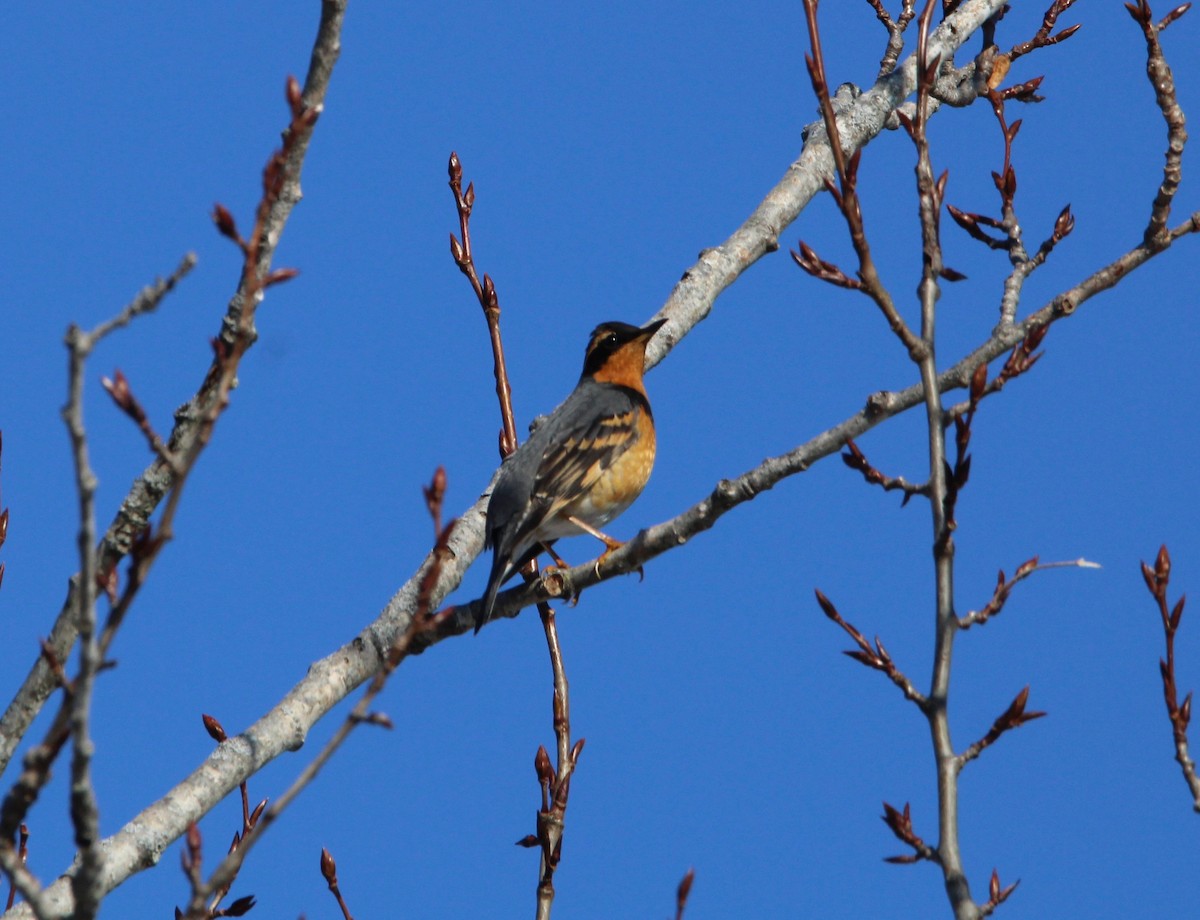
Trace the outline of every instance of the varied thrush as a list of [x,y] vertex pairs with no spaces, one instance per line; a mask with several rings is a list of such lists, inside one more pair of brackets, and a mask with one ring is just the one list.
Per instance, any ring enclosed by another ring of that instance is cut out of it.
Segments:
[[655,427],[643,381],[645,353],[648,342],[666,321],[660,320],[641,328],[620,322],[601,323],[591,334],[580,379],[572,394],[535,429],[528,440],[504,461],[486,512],[485,546],[493,548],[493,561],[476,632],[491,618],[496,597],[501,585],[557,539],[587,532],[606,543],[606,554],[622,545],[598,530],[628,508],[644,489],[652,470],[656,449]]

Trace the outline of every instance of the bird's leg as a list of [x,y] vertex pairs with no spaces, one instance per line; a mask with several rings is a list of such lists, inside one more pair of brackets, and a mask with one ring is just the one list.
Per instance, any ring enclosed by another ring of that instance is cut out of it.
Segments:
[[[594,568],[596,575],[600,577],[600,566],[611,553],[625,545],[624,541],[619,541],[607,535],[574,516],[568,516],[567,520],[588,534],[603,542],[606,548],[595,564]],[[640,565],[637,570],[644,579],[644,574]]]
[[552,558],[555,567],[562,569],[570,568],[569,564],[558,555],[554,550],[551,542],[542,542],[540,545],[543,551]]

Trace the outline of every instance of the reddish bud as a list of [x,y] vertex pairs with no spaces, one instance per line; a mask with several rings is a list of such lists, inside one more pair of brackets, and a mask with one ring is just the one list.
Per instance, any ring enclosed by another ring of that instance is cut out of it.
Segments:
[[[1187,12],[1193,4],[1191,2],[1187,2],[1170,11],[1157,25],[1157,31],[1161,32]],[[1069,33],[1079,28],[1078,24],[1054,37],[1056,41],[1064,38],[1069,37]]]
[[258,804],[252,812],[251,812],[248,823],[252,827],[256,825],[264,810],[268,803],[268,799],[263,799]]
[[540,745],[535,755],[535,771],[540,781],[545,782],[553,781],[554,775],[549,756],[544,746]]
[[973,373],[970,384],[970,403],[974,405],[978,404],[984,393],[987,381],[987,362],[985,361],[980,363]]
[[461,181],[462,171],[461,163],[456,152],[452,151],[449,158],[448,165],[448,172],[449,178],[452,184],[457,183]]
[[323,877],[328,884],[332,886],[337,884],[336,869],[336,862],[332,856],[326,848],[322,848],[320,858],[320,870]]
[[1068,204],[1062,210],[1058,216],[1055,223],[1053,237],[1057,240],[1061,240],[1071,233],[1075,226],[1075,219]]
[[989,884],[989,895],[992,902],[994,903],[998,900],[1000,892],[1000,883],[997,871],[994,868]]
[[846,166],[846,179],[849,184],[855,183],[858,169],[862,154],[863,148],[859,147],[850,158]]
[[1179,599],[1173,609],[1170,618],[1169,624],[1172,632],[1178,629],[1179,624],[1181,620],[1186,599],[1186,595],[1182,595]]
[[817,588],[815,591],[817,601],[825,615],[829,618],[836,621],[840,619],[840,615],[831,601]]
[[533,835],[527,835],[515,842],[516,846],[527,848],[533,848],[538,847],[540,843],[537,837]]
[[9,521],[9,509],[4,509],[0,514],[0,546],[2,546],[6,540]]
[[1151,594],[1157,596],[1159,589],[1154,573],[1146,563],[1142,561],[1141,566],[1141,571],[1147,587]]
[[295,268],[280,268],[274,270],[267,275],[263,283],[264,287],[268,287],[280,283],[288,281],[298,276],[300,272]]
[[233,216],[221,203],[215,203],[212,217],[220,233],[228,238],[237,241],[239,236]]
[[450,248],[452,257],[456,263],[463,263],[465,256],[463,247],[454,234],[450,233]]
[[472,208],[475,200],[475,191],[473,186],[473,182],[469,182],[467,187],[464,193],[463,198],[466,208],[469,212]]
[[680,882],[677,889],[677,910],[682,911],[688,899],[695,876],[694,868],[689,868]]
[[219,743],[223,742],[227,739],[227,735],[220,722],[213,716],[206,714],[202,714],[202,720],[205,728],[211,738]]
[[585,746],[586,740],[585,738],[581,738],[573,745],[571,752],[571,761],[573,765],[577,764],[580,755]]
[[1169,579],[1171,562],[1167,548],[1164,543],[1160,548],[1155,564],[1155,573],[1158,579],[1165,584]]
[[298,114],[302,106],[301,89],[298,81],[294,76],[290,75],[286,79],[285,96],[290,108],[294,114]]
[[120,369],[116,369],[112,378],[104,377],[101,380],[102,387],[107,391],[116,405],[124,411],[128,411],[130,407],[132,396],[127,379]]
[[873,669],[879,670],[883,670],[882,662],[876,655],[860,650],[844,650],[843,654]]
[[484,293],[485,309],[491,311],[499,311],[498,298],[494,284],[489,275],[485,273],[484,278]]

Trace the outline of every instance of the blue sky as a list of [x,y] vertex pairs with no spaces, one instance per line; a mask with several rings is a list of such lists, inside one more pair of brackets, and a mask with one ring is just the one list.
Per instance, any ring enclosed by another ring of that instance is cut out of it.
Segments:
[[[475,256],[498,284],[519,428],[558,403],[576,382],[587,332],[601,320],[647,321],[700,250],[728,237],[799,154],[801,128],[817,116],[802,60],[807,44],[800,3],[350,5],[338,66],[276,263],[302,275],[270,292],[232,404],[188,486],[172,543],[123,631],[97,697],[97,784],[106,835],[168,790],[212,749],[199,715],[211,712],[233,733],[252,722],[322,657],[354,636],[408,577],[431,541],[419,487],[445,465],[451,514],[471,506],[495,469],[497,420],[485,324],[447,249],[455,218],[444,167],[453,148],[476,186]],[[928,508],[870,489],[833,457],[770,491],[635,578],[605,583],[560,616],[577,735],[588,739],[571,795],[556,918],[667,917],[684,870],[697,870],[688,918],[930,916],[948,911],[937,870],[882,863],[901,848],[879,820],[881,801],[911,802],[917,833],[936,840],[934,776],[926,724],[886,681],[840,655],[847,643],[811,600],[818,586],[921,686],[930,671],[933,609]],[[979,410],[971,481],[959,504],[957,588],[961,612],[987,602],[998,567],[1085,556],[1104,568],[1047,572],[1022,585],[998,620],[959,638],[951,722],[960,749],[982,734],[1023,685],[1048,717],[1007,736],[963,773],[963,856],[978,899],[993,867],[1022,885],[1000,916],[1178,916],[1192,903],[1200,830],[1175,764],[1157,675],[1162,633],[1137,567],[1166,541],[1175,559],[1172,596],[1200,585],[1194,478],[1198,414],[1196,239],[1188,240],[1051,330],[1040,365]],[[100,391],[99,377],[121,367],[161,430],[200,381],[240,260],[207,216],[218,200],[249,225],[263,163],[284,124],[283,77],[306,68],[318,4],[56,4],[11,8],[3,70],[10,93],[0,168],[6,256],[0,284],[7,385],[0,390],[3,504],[12,509],[0,610],[5,700],[26,673],[75,568],[72,474],[63,423],[66,325],[95,326],[192,249],[200,265],[160,311],[106,341],[91,360],[87,412],[104,523],[149,458],[143,440]],[[534,829],[536,746],[552,744],[549,668],[538,619],[529,612],[404,664],[379,702],[395,731],[361,730],[251,858],[233,892],[258,896],[260,917],[335,916],[316,858],[328,846],[356,917],[527,916],[533,905],[537,855],[511,844]],[[799,444],[856,411],[871,392],[912,384],[914,369],[869,302],[804,276],[782,250],[753,267],[647,381],[659,426],[659,463],[646,494],[610,531],[625,538],[698,502],[719,481]],[[1018,61],[1012,80],[1046,73],[1045,102],[1018,112],[1018,210],[1032,244],[1069,201],[1078,228],[1027,285],[1022,315],[1137,242],[1160,175],[1165,132],[1145,76],[1142,36],[1117,1],[1091,0],[1063,19],[1084,26],[1070,42]],[[920,268],[910,143],[893,131],[866,149],[861,176],[867,224],[885,278],[909,318]],[[942,291],[939,353],[948,365],[992,329],[1006,263],[945,221],[946,261],[970,279]],[[931,127],[935,170],[950,169],[948,200],[965,210],[994,213],[1000,136],[987,106],[939,113]],[[871,82],[885,37],[867,3],[827,2],[821,11],[831,81]],[[113,894],[106,916],[165,917],[187,894],[174,846],[159,866]],[[62,769],[30,817],[33,871],[49,881],[70,862]],[[874,431],[859,445],[885,472],[923,479],[925,423],[913,412]],[[1187,112],[1200,111],[1200,17],[1189,14],[1163,36]],[[849,267],[847,236],[825,196],[783,235]],[[278,796],[332,729],[336,713],[299,753],[279,759],[249,783],[252,799]],[[1181,686],[1200,686],[1200,628],[1189,615],[1179,641]],[[203,821],[211,866],[238,825],[232,800]],[[1038,4],[1018,4],[999,30],[1002,46],[1030,36],[1042,18]],[[1187,161],[1176,222],[1200,204]],[[486,566],[475,565],[452,602],[480,594]],[[558,547],[573,562],[595,553],[582,539]]]

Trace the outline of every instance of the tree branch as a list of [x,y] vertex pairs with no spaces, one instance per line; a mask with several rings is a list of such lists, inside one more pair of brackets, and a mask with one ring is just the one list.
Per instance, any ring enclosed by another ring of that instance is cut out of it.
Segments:
[[[96,549],[97,570],[105,573],[116,566],[144,532],[155,510],[176,484],[177,474],[159,457],[140,475],[127,495]],[[40,655],[0,721],[0,773],[6,768],[20,740],[57,685]],[[310,136],[306,134],[292,142],[284,168],[286,182],[262,220],[262,242],[257,253],[257,277],[265,278],[289,215],[301,196],[300,175]],[[303,92],[303,105],[310,110],[320,111],[340,46],[340,30],[347,0],[322,0],[321,19]],[[217,395],[218,374],[221,357],[217,353],[195,395],[176,414],[176,422],[167,443],[174,455],[187,455],[203,432],[204,422]],[[78,635],[72,613],[77,603],[71,590],[47,639],[60,661],[67,658]],[[231,348],[251,285],[244,273],[230,301],[218,340]]]

